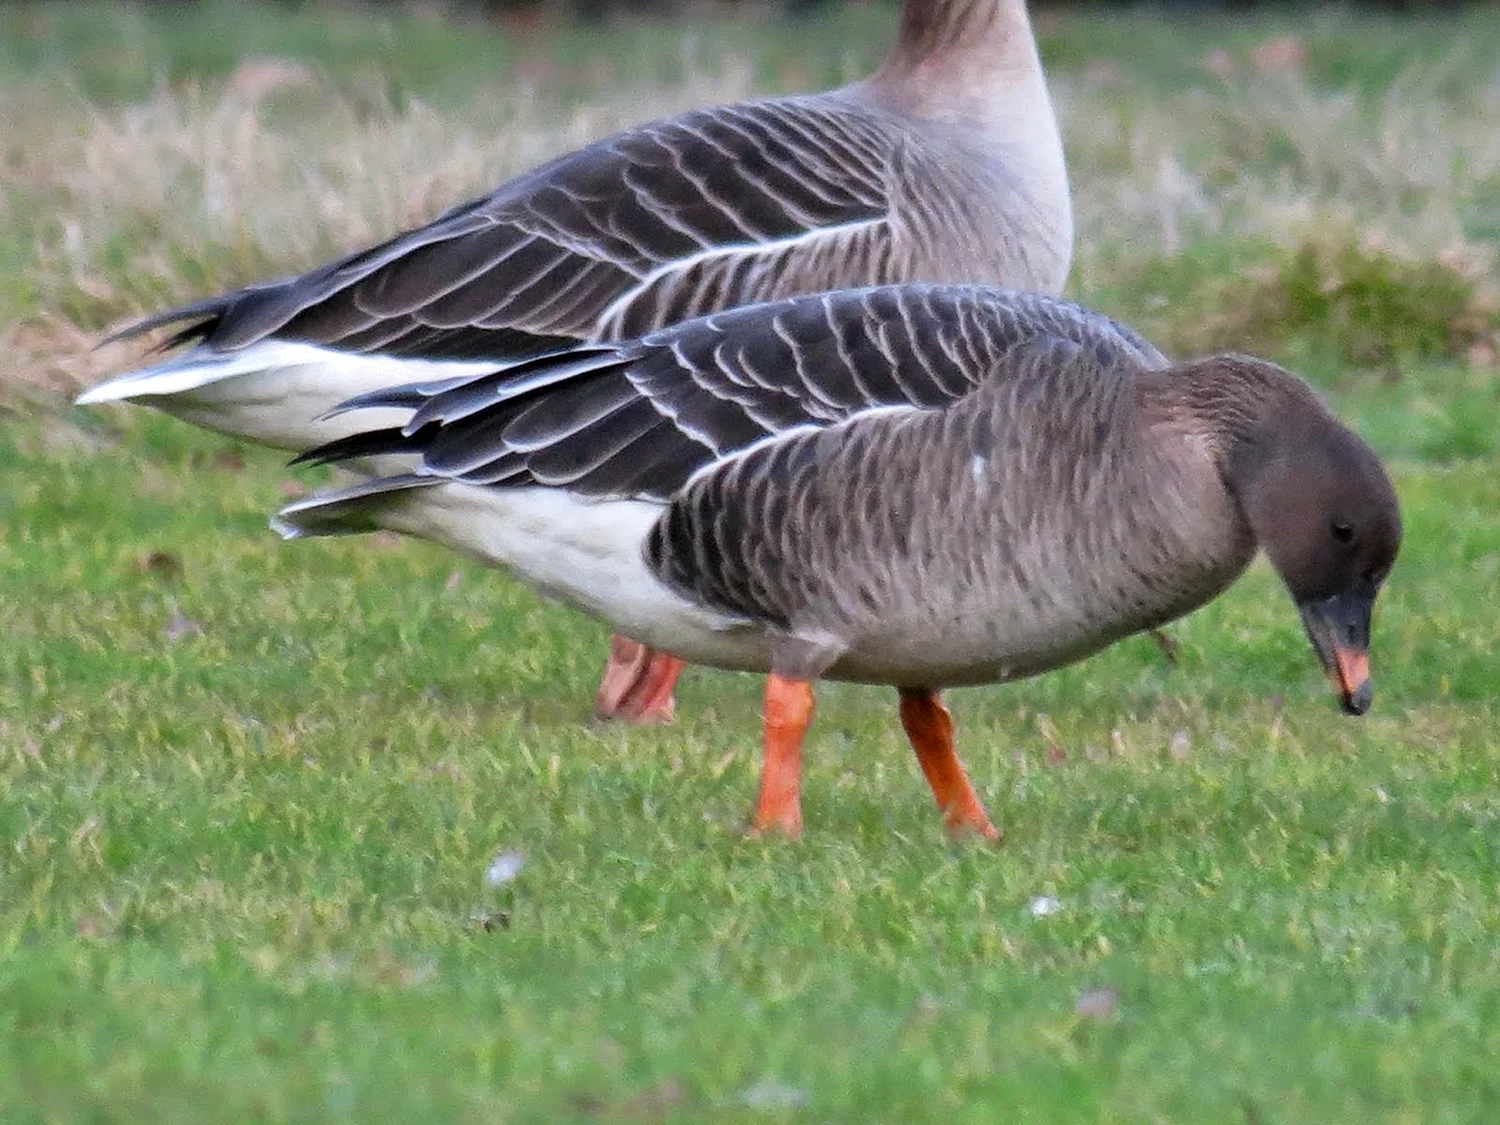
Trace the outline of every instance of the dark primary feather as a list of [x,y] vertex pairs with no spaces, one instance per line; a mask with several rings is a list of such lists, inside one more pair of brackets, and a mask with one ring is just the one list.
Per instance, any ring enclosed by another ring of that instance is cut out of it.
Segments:
[[1166,360],[1139,336],[1105,317],[1046,297],[985,287],[909,285],[793,298],[699,318],[618,346],[591,346],[540,358],[502,372],[443,385],[435,394],[403,387],[360,398],[358,405],[420,405],[405,428],[359,436],[312,451],[307,458],[322,461],[382,453],[420,453],[423,473],[481,485],[545,484],[590,496],[670,499],[700,468],[774,436],[829,425],[882,406],[939,408],[960,400],[983,382],[1027,372],[1063,345],[1130,368],[1160,368]]
[[[870,108],[819,95],[719,107],[637,127],[574,152],[504,184],[493,195],[455,207],[429,224],[295,277],[239,290],[149,318],[119,333],[117,339],[182,324],[167,346],[196,342],[226,351],[271,338],[400,357],[518,360],[601,335],[637,334],[679,318],[765,296],[776,257],[700,258],[706,251],[771,243],[817,230],[882,220],[889,210],[884,164],[900,141],[900,125]],[[613,305],[612,326],[600,322]]]

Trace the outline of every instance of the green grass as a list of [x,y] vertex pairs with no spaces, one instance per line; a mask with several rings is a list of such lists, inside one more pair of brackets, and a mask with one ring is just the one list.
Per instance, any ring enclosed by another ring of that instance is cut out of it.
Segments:
[[[279,546],[262,525],[285,476],[278,459],[156,420],[86,439],[57,419],[12,426],[0,455],[7,478],[0,580],[0,743],[0,944],[0,1111],[9,1120],[527,1120],[678,1115],[681,1119],[986,1120],[1022,1105],[1034,1120],[1482,1120],[1500,1092],[1488,1061],[1500,1047],[1494,662],[1500,491],[1494,459],[1396,460],[1410,538],[1376,622],[1377,709],[1362,722],[1337,716],[1289,605],[1264,567],[1175,630],[1184,652],[1175,670],[1141,639],[1036,682],[953,694],[966,760],[1009,838],[1000,848],[949,845],[895,721],[890,692],[828,686],[808,748],[807,839],[795,845],[742,838],[757,777],[756,679],[695,671],[684,686],[681,721],[669,730],[597,730],[584,723],[603,630],[432,548],[366,542]],[[527,866],[501,899],[484,890],[484,868],[503,849],[522,850]],[[1074,1014],[1079,993],[1103,986],[1118,993],[1118,1013],[1102,1021]],[[1399,411],[1404,386],[1350,395],[1353,416]],[[754,1111],[744,1100],[776,1089],[806,1105]],[[1064,904],[1056,916],[1033,918],[1028,903],[1045,894]]]
[[[79,411],[60,394],[136,356],[85,347],[112,319],[309,262],[630,117],[752,88],[831,82],[823,70],[872,57],[889,13],[839,14],[806,79],[776,70],[810,32],[730,28],[734,50],[769,52],[742,80],[708,23],[701,61],[649,81],[650,59],[685,58],[681,41],[629,24],[604,43],[572,31],[545,47],[579,64],[521,109],[504,71],[527,52],[496,31],[343,10],[253,11],[241,33],[253,51],[307,58],[327,74],[305,97],[276,96],[249,126],[215,100],[233,65],[211,5],[177,14],[58,6],[0,11],[0,152],[14,176],[0,206],[0,324],[16,323],[0,379],[0,801],[0,1119],[7,1121],[741,1121],[1486,1122],[1500,1103],[1500,754],[1494,686],[1500,639],[1500,375],[1460,350],[1488,338],[1493,263],[1444,254],[1498,185],[1496,146],[1482,147],[1494,78],[1442,85],[1490,29],[1327,16],[1170,25],[1148,15],[1067,20],[1046,30],[1080,202],[1079,294],[1177,341],[1246,339],[1300,365],[1390,460],[1408,521],[1406,547],[1376,614],[1374,712],[1360,721],[1338,715],[1290,604],[1265,566],[1179,626],[1176,668],[1143,637],[1027,684],[952,693],[964,759],[1007,839],[998,847],[949,844],[884,690],[826,685],[809,745],[802,843],[744,838],[758,775],[758,679],[693,670],[670,729],[606,730],[586,724],[605,630],[433,547],[380,540],[280,545],[264,526],[292,480],[280,458],[141,412]],[[1291,28],[1312,52],[1291,108],[1271,97],[1281,80],[1206,83],[1194,60],[1218,42],[1235,52]],[[1209,210],[1183,211],[1177,247],[1162,233],[1159,156],[1177,158]],[[1421,142],[1464,157],[1466,171],[1395,160],[1387,194],[1372,154]],[[1345,253],[1321,209],[1390,238]],[[1447,89],[1441,138],[1403,93]],[[487,890],[484,871],[506,849],[526,856],[515,883]],[[1350,155],[1324,152],[1322,126],[1346,110]],[[1333,236],[1327,284],[1304,256]],[[1103,57],[1123,72],[1100,87],[1084,71]],[[345,213],[319,203],[339,183],[353,193]],[[360,99],[376,78],[411,92]],[[204,92],[154,94],[156,76]],[[605,104],[619,82],[648,100]]]

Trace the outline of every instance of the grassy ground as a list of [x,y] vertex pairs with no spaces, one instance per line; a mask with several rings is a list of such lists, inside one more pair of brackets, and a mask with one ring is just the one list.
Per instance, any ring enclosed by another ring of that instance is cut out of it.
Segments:
[[[263,527],[266,511],[304,486],[272,456],[141,413],[78,412],[62,395],[131,360],[129,349],[87,350],[102,327],[166,302],[298,267],[414,220],[556,150],[639,117],[746,92],[833,82],[876,56],[889,14],[856,10],[811,29],[708,24],[668,36],[645,26],[533,39],[427,19],[251,11],[224,35],[225,7],[169,15],[68,6],[0,10],[0,405],[0,843],[0,1117],[7,1121],[582,1120],[1489,1121],[1500,1101],[1500,798],[1493,690],[1500,637],[1500,387],[1491,242],[1500,228],[1498,20],[1427,26],[1327,16],[1170,25],[1150,16],[1064,20],[1044,28],[1079,201],[1078,296],[1139,322],[1176,350],[1251,346],[1299,364],[1391,460],[1408,518],[1407,546],[1377,615],[1375,712],[1360,722],[1337,716],[1289,604],[1265,568],[1175,629],[1183,654],[1174,669],[1142,638],[1028,684],[954,694],[965,758],[1008,839],[997,849],[947,844],[884,691],[827,687],[808,749],[807,838],[795,846],[741,837],[758,772],[756,680],[694,671],[672,729],[621,731],[584,725],[604,631],[435,549],[390,541],[279,546]],[[525,856],[516,881],[490,890],[484,872],[503,851]],[[235,68],[238,48],[281,61],[257,78]]]

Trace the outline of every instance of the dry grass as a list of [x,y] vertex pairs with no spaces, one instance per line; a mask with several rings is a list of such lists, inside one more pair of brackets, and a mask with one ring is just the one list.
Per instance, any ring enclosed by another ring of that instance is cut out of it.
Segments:
[[1086,288],[1108,283],[1097,275],[1123,250],[1175,255],[1196,239],[1234,237],[1291,243],[1332,219],[1376,231],[1394,251],[1423,258],[1466,245],[1464,212],[1479,196],[1494,192],[1500,175],[1500,136],[1493,127],[1500,114],[1500,70],[1490,72],[1459,102],[1441,90],[1458,70],[1475,70],[1461,48],[1447,61],[1413,64],[1377,99],[1315,88],[1299,70],[1252,70],[1162,99],[1149,96],[1126,73],[1109,68],[1075,83],[1061,81],[1060,101],[1075,172],[1075,198],[1080,227],[1079,279]]
[[[1500,319],[1495,252],[1481,221],[1494,222],[1500,182],[1500,70],[1491,71],[1457,100],[1445,90],[1458,72],[1475,70],[1462,49],[1440,62],[1412,64],[1378,99],[1315,88],[1299,70],[1250,69],[1163,100],[1140,95],[1127,75],[1109,68],[1061,91],[1064,125],[1070,143],[1080,237],[1072,285],[1080,294],[1106,294],[1165,347],[1184,354],[1228,347],[1277,351],[1287,330],[1331,310],[1323,334],[1333,339],[1339,361],[1360,364],[1389,359],[1367,336],[1411,336],[1408,313],[1433,319],[1432,331],[1417,334],[1443,345],[1424,354],[1492,364]],[[1383,296],[1354,310],[1337,296],[1372,288]],[[1309,291],[1335,296],[1314,310],[1297,303]],[[1372,318],[1365,324],[1334,323],[1351,315]]]

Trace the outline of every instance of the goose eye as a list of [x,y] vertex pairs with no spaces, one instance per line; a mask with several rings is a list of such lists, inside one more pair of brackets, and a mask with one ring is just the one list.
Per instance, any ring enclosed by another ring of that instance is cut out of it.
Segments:
[[1331,533],[1334,539],[1342,543],[1348,543],[1353,539],[1354,530],[1351,524],[1341,520],[1335,520],[1331,525]]

